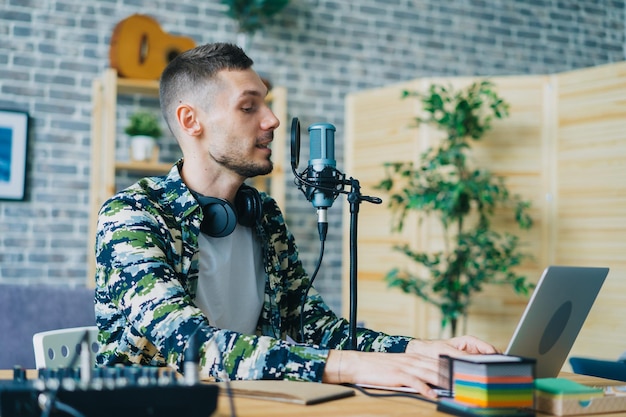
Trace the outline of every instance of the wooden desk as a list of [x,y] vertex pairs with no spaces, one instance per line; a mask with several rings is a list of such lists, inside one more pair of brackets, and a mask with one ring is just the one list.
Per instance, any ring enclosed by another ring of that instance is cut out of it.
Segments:
[[[392,417],[439,416],[450,416],[449,414],[437,412],[435,404],[415,399],[398,397],[382,398],[369,397],[357,391],[356,396],[319,404],[306,406],[254,399],[240,398],[235,398],[235,409],[237,417],[255,417],[268,416],[283,417],[292,416],[307,417],[332,416],[351,417],[388,416]],[[624,385],[624,383],[586,376],[565,373],[561,376],[585,384],[597,386]],[[231,417],[228,398],[222,393],[219,398],[217,412],[213,415],[217,417]],[[605,414],[593,414],[593,417],[611,417],[626,416],[626,412]],[[552,415],[537,413],[537,417]]]
[[[339,417],[398,416],[446,416],[447,414],[437,413],[435,405],[423,401],[404,398],[379,398],[369,397],[357,392],[355,396],[314,405],[307,406],[243,398],[235,398],[235,408],[237,417],[259,417],[264,416],[285,417],[289,416],[308,417],[326,417],[335,416]],[[219,417],[231,417],[228,401],[225,395],[221,394],[218,401],[218,409],[214,416]]]
[[[392,417],[439,416],[449,416],[448,414],[436,412],[436,405],[428,402],[409,398],[393,397],[389,398],[369,397],[357,392],[355,396],[319,404],[306,406],[264,400],[244,398],[235,398],[235,408],[237,417],[259,417],[263,416],[286,417],[298,416],[303,417],[334,416],[349,417],[388,416]],[[597,386],[622,385],[625,383],[587,376],[565,373],[561,376],[585,384]],[[223,392],[219,397],[217,410],[212,417],[230,417],[230,408],[228,399]],[[593,417],[613,417],[626,416],[626,412],[605,414],[594,414]],[[0,370],[0,379],[12,379],[12,370]],[[36,377],[36,371],[29,370],[26,375],[30,379]],[[549,416],[538,412],[536,416]]]

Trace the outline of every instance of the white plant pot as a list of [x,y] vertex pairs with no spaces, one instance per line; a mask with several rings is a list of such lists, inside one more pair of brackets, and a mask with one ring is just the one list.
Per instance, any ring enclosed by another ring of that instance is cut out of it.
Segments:
[[152,157],[154,149],[156,145],[155,139],[149,136],[139,135],[137,136],[132,136],[130,144],[131,148],[131,159],[137,161],[143,161],[150,160]]

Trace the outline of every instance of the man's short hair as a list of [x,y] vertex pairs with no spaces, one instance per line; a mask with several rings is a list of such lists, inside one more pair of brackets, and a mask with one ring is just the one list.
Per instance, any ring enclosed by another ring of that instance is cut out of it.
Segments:
[[176,126],[174,110],[182,100],[198,93],[202,94],[207,91],[208,84],[221,70],[246,70],[253,65],[252,59],[248,57],[242,49],[236,45],[228,43],[212,43],[199,46],[184,52],[172,60],[166,67],[161,75],[159,92],[161,109],[163,115],[171,130]]

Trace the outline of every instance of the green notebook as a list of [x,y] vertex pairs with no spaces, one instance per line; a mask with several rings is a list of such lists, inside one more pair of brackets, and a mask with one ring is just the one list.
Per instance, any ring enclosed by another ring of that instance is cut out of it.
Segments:
[[602,388],[591,387],[563,378],[540,378],[535,380],[535,389],[539,395],[557,398],[584,400],[604,396],[604,392]]

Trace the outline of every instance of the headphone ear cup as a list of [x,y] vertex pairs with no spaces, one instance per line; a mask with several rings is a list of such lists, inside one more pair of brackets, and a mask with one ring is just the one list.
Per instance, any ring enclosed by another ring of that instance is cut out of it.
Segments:
[[235,207],[237,211],[238,221],[242,226],[251,227],[255,226],[262,218],[262,201],[259,192],[254,188],[244,184],[240,188],[237,193],[235,200]]
[[201,201],[203,213],[203,219],[200,228],[202,233],[212,237],[224,237],[230,235],[235,229],[237,222],[237,215],[234,208],[228,201],[212,197],[203,197],[203,201]]

